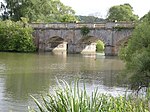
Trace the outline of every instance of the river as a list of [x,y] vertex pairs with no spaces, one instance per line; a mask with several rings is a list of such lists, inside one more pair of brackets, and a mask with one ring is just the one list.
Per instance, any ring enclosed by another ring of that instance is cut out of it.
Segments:
[[59,79],[65,80],[68,82],[74,81],[75,79],[79,79],[81,83],[86,82],[87,91],[91,91],[98,86],[99,92],[104,93],[115,95],[122,94],[126,91],[126,88],[122,86],[122,84],[118,82],[116,77],[119,73],[124,67],[124,63],[117,57],[106,57],[98,54],[96,55],[84,55],[78,54],[56,55],[49,53],[6,53],[0,52],[0,112],[28,112],[28,106],[35,107],[35,104],[33,100],[30,96],[31,95],[39,99],[41,94],[43,95],[51,91],[51,88],[57,86],[56,80]]

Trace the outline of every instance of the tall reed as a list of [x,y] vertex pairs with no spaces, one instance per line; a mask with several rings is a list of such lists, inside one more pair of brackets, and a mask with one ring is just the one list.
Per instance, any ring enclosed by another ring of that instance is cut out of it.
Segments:
[[[59,81],[58,86],[59,87],[55,89],[53,93],[51,93],[44,97],[43,95],[42,98],[43,102],[42,104],[37,101],[33,96],[31,96],[34,100],[37,105],[40,112],[149,112],[148,109],[148,100],[144,100],[139,98],[129,97],[124,96],[114,97],[110,95],[99,94],[97,89],[94,90],[90,96],[87,92],[85,86],[85,84],[83,89],[79,88],[79,81],[77,81],[73,84],[68,85],[70,84],[66,83],[68,82],[62,81],[61,85]],[[28,111],[32,112],[35,112],[36,110],[31,109]]]

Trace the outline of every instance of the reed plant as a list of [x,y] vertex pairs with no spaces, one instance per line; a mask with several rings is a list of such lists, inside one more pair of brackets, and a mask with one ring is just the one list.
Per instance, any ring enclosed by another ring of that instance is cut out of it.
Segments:
[[[55,92],[50,93],[46,96],[42,96],[43,103],[42,104],[36,99],[32,96],[31,96],[34,100],[40,112],[149,112],[148,109],[148,100],[141,98],[130,97],[124,96],[120,96],[116,97],[109,95],[100,94],[98,91],[98,89],[95,89],[91,94],[87,93],[85,85],[85,83],[83,88],[79,88],[79,81],[76,81],[76,82],[69,85],[67,82],[63,81],[62,81],[61,85],[59,81],[58,86],[54,91]],[[30,110],[28,111],[32,112],[38,111],[34,109]]]

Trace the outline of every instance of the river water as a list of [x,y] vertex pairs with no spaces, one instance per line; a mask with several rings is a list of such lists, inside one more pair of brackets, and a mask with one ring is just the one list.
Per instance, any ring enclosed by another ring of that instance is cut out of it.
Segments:
[[124,63],[116,57],[106,57],[98,54],[94,55],[69,54],[65,55],[66,54],[60,55],[56,55],[49,53],[35,54],[37,53],[5,53],[1,52],[0,55],[0,112],[28,112],[28,106],[35,107],[35,104],[33,100],[30,96],[31,95],[39,99],[41,94],[43,95],[50,92],[52,87],[57,86],[56,79],[60,79],[64,80],[68,82],[74,81],[75,79],[79,79],[81,85],[84,81],[86,83],[87,91],[91,91],[98,86],[99,92],[104,93],[115,95],[122,94],[126,91],[126,88],[122,86],[121,81],[117,81],[117,77],[119,73],[124,67]]

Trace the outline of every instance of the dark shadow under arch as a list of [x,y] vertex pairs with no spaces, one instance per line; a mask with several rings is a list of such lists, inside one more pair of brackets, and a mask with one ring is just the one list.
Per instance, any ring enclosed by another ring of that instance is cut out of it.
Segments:
[[56,47],[60,44],[64,42],[64,39],[58,36],[55,36],[50,38],[46,41],[46,45],[47,44],[51,46],[51,48],[55,48]]
[[66,52],[66,44],[67,44],[64,40],[64,39],[58,36],[54,36],[52,37],[47,39],[45,43],[45,51],[54,52],[54,51],[57,52]]

